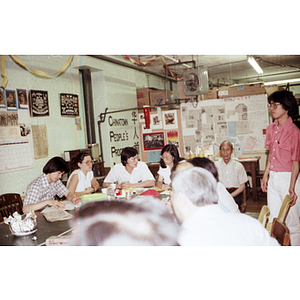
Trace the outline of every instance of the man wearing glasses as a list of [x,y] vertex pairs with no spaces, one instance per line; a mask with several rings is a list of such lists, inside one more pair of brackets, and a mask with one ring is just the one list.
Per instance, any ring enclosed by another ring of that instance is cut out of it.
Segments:
[[267,192],[267,199],[270,210],[270,221],[277,217],[283,200],[288,193],[293,199],[291,207],[286,220],[286,224],[290,232],[291,240],[291,245],[300,245],[300,204],[298,198],[300,194],[299,164],[300,158],[300,130],[293,122],[291,117],[296,116],[298,108],[296,100],[292,93],[293,92],[285,91],[277,91],[273,93],[268,97],[269,107],[272,116],[275,121],[267,127],[266,136],[265,148],[269,150],[269,155],[266,167],[261,183],[262,192]]
[[155,186],[155,180],[147,165],[143,162],[139,161],[138,153],[136,149],[132,147],[126,147],[122,150],[121,157],[121,164],[118,164],[113,167],[108,174],[103,183],[103,187],[106,188],[110,186],[110,184],[117,182],[116,188],[120,189],[137,188],[147,188]]

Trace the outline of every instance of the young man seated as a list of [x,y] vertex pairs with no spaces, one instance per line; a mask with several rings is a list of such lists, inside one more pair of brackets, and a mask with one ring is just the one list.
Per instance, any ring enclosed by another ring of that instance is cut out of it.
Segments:
[[232,154],[234,150],[232,144],[228,141],[223,141],[220,146],[220,153],[222,158],[216,162],[216,166],[218,170],[220,182],[223,183],[228,191],[235,200],[238,205],[241,212],[246,212],[246,201],[243,197],[243,192],[245,188],[245,184],[248,180],[246,172],[243,165],[239,162],[231,158]]

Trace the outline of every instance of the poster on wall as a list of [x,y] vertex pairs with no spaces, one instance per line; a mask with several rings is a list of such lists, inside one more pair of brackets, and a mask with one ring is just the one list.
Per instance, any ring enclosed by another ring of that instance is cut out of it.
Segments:
[[16,95],[16,94],[15,90],[5,90],[6,102],[7,106],[7,110],[17,110]]
[[179,142],[178,131],[176,130],[172,130],[167,132],[167,144],[173,144],[177,146],[178,148],[179,146]]
[[6,106],[5,101],[4,92],[2,88],[0,88],[0,108],[5,108]]
[[106,118],[107,122],[108,130],[108,135],[106,138],[103,134],[102,140],[102,144],[105,145],[104,149],[104,160],[108,162],[108,158],[106,155],[110,157],[112,164],[119,164],[121,161],[121,153],[124,147],[132,147],[136,149],[140,154],[140,142],[139,121],[138,110],[128,110],[130,111],[117,112],[112,114],[108,114]]
[[17,89],[17,95],[18,99],[19,109],[28,109],[28,103],[26,89]]
[[60,97],[61,115],[64,116],[79,116],[79,106],[78,95],[76,94],[72,94],[60,93]]
[[164,146],[164,133],[162,132],[154,132],[152,133],[147,133],[143,134],[143,141],[144,149],[145,151],[158,150],[162,149]]
[[177,115],[176,110],[171,110],[169,111],[164,111],[163,114],[163,125],[165,130],[172,129],[177,129],[178,127],[177,119]]
[[47,116],[49,116],[48,94],[48,92],[46,91],[34,90],[30,90],[30,112],[32,117]]

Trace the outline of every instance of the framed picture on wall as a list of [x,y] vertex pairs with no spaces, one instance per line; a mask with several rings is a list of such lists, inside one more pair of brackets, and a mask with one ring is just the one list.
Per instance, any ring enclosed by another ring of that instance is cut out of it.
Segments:
[[164,146],[164,132],[154,132],[152,133],[147,133],[143,134],[143,141],[144,149],[145,151],[154,150],[159,150],[163,148]]
[[16,94],[15,90],[10,90],[6,89],[5,92],[7,108],[7,110],[17,110]]
[[64,116],[79,116],[79,98],[77,94],[74,94],[60,93],[60,97],[61,115]]
[[48,96],[48,92],[46,91],[34,90],[30,90],[30,109],[31,115],[32,117],[49,116],[49,111]]
[[19,108],[24,109],[28,109],[28,105],[27,94],[26,89],[17,89],[17,93]]
[[4,91],[1,87],[0,90],[0,108],[5,108],[6,106],[5,100]]

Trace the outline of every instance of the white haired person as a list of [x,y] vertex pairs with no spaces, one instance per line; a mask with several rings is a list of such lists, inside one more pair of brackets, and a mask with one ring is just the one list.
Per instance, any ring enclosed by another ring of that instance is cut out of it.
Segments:
[[106,200],[90,202],[83,205],[73,223],[75,230],[71,244],[85,246],[178,246],[177,240],[179,229],[179,225],[163,203],[159,200],[149,196],[148,197],[138,198],[127,201]]
[[271,237],[268,232],[259,221],[247,215],[243,214],[225,212],[218,206],[217,182],[213,175],[205,169],[197,167],[192,167],[179,172],[172,179],[171,203],[175,214],[178,220],[181,224],[181,229],[178,239],[179,244],[183,246],[275,246],[279,246],[277,240]]

